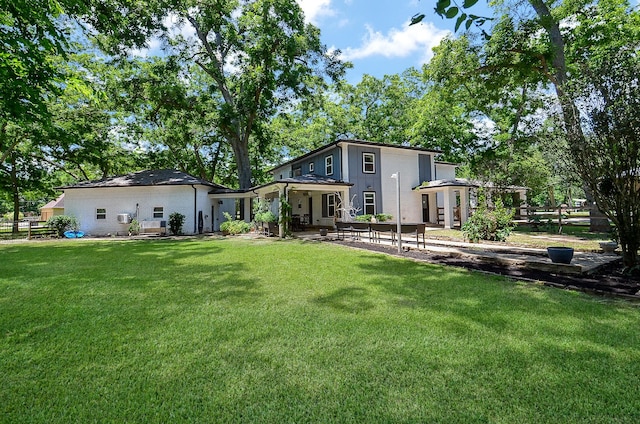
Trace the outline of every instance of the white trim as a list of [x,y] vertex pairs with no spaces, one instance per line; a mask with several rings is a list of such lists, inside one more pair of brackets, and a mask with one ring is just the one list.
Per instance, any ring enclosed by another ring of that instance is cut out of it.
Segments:
[[313,173],[314,171],[314,162],[309,162],[309,173]]
[[[96,220],[106,220],[107,216],[107,209],[105,208],[96,208]],[[104,212],[99,212],[102,211]]]

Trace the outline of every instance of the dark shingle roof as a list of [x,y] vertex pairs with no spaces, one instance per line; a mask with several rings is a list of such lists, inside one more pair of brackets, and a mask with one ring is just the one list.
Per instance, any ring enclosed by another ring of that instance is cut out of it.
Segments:
[[202,185],[224,189],[225,187],[193,176],[177,170],[167,169],[159,170],[147,170],[135,172],[128,174],[95,181],[87,181],[68,186],[60,187],[61,189],[78,188],[93,188],[116,187],[149,186],[180,185]]

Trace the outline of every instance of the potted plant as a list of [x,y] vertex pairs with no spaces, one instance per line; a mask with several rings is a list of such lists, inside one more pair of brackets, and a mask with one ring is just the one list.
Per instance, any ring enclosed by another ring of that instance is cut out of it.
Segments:
[[574,249],[570,247],[547,247],[548,256],[554,264],[555,263],[570,264],[572,260],[574,253]]

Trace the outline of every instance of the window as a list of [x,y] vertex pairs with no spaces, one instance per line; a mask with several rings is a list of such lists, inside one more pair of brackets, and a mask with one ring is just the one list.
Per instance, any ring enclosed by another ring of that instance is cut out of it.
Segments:
[[336,216],[336,196],[334,192],[330,194],[323,194],[322,197],[323,202],[322,205],[322,217],[332,217]]
[[308,167],[309,169],[309,173],[313,173],[314,171],[314,163],[312,162],[310,162]]
[[363,153],[363,173],[375,173],[375,154],[373,153]]
[[364,192],[364,214],[369,214],[374,215],[376,214],[375,205],[375,192]]
[[153,218],[163,218],[163,207],[154,207],[153,214]]
[[325,157],[325,175],[332,175],[333,173],[333,155],[330,155]]
[[106,219],[106,209],[104,208],[97,208],[96,211],[96,219]]
[[293,169],[293,177],[297,177],[302,175],[302,167],[298,167]]

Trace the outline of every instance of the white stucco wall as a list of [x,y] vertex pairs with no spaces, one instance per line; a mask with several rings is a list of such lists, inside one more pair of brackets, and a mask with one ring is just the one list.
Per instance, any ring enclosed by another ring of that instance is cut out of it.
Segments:
[[[183,226],[183,233],[190,234],[197,230],[197,212],[202,210],[204,221],[204,231],[211,231],[212,225],[211,207],[212,203],[208,196],[209,186],[196,186],[196,194],[190,185],[158,186],[65,189],[65,214],[74,216],[78,218],[81,230],[90,235],[127,234],[128,230],[128,224],[117,223],[117,214],[127,213],[135,217],[137,204],[139,212],[138,220],[166,220],[168,225],[169,215],[175,211],[185,215],[185,222]],[[99,207],[106,209],[106,219],[96,219],[96,211]],[[157,218],[153,217],[154,207],[163,207],[163,218]],[[196,208],[194,213],[194,195],[196,203]]]
[[[448,163],[436,162],[435,165],[435,180],[452,180],[456,178],[456,165]],[[437,193],[437,207],[444,207],[444,200],[443,193]]]
[[419,170],[418,151],[387,148],[381,148],[381,161],[380,165],[382,193],[382,212],[393,215],[393,220],[396,221],[397,209],[396,180],[391,178],[392,173],[400,172],[400,197],[402,222],[407,223],[413,223],[422,222],[422,210],[421,197],[419,193],[413,191],[412,188],[417,186],[421,183],[419,180]]

